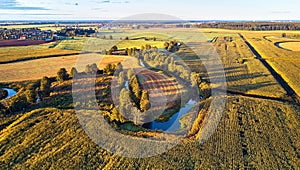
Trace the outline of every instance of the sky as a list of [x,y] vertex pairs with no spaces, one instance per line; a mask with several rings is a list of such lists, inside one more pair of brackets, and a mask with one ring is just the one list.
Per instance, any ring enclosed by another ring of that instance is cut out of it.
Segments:
[[171,19],[194,20],[300,20],[300,9],[300,0],[213,0],[129,0],[0,0],[0,20],[117,20],[126,18],[127,19]]

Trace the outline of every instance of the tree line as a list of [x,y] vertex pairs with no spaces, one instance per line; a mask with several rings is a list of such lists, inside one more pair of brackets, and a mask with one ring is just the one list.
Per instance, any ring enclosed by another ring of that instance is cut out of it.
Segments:
[[259,31],[263,31],[282,30],[300,30],[300,23],[298,22],[254,22],[221,22],[219,23],[207,23],[199,24],[195,27],[202,28],[216,28],[227,29],[242,30]]

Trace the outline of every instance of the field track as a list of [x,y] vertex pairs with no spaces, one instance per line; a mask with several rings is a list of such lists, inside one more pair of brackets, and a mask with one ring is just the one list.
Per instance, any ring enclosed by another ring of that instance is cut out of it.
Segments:
[[240,37],[242,38],[249,48],[253,53],[256,57],[256,58],[260,60],[265,67],[269,70],[272,75],[276,80],[284,89],[287,93],[288,96],[292,98],[297,103],[300,98],[287,82],[283,79],[281,75],[276,72],[271,66],[255,49],[245,38],[243,35],[239,34]]

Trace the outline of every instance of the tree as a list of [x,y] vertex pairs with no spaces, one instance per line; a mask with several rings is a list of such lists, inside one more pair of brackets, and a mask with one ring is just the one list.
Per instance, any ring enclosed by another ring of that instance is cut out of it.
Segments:
[[120,108],[119,110],[120,112],[125,118],[129,120],[133,120],[134,117],[133,116],[131,113],[133,106],[132,108],[132,103],[131,103],[129,91],[128,91],[124,88],[123,88],[120,93],[119,102],[120,100]]
[[76,68],[74,67],[71,68],[70,76],[74,78],[75,75],[79,73],[78,72]]
[[126,120],[123,115],[121,115],[116,107],[114,107],[111,112],[110,119],[112,121],[116,121],[122,123],[126,122]]
[[108,64],[104,69],[104,73],[108,75],[113,75],[117,68],[116,69],[117,66],[113,64]]
[[137,76],[135,75],[132,79],[130,83],[130,87],[129,85],[130,89],[132,98],[134,102],[135,102],[138,106],[141,98],[141,91]]
[[42,93],[43,97],[47,97],[49,96],[51,91],[50,86],[51,88],[51,82],[49,78],[47,77],[43,77],[40,82],[40,90]]
[[149,96],[148,91],[144,90],[142,92],[140,103],[140,108],[142,112],[144,112],[150,109],[151,105],[149,100]]
[[282,33],[282,37],[284,38],[288,36],[287,35],[286,33]]
[[66,69],[65,68],[61,68],[57,73],[56,80],[60,82],[66,81],[69,77],[69,76]]
[[123,65],[120,63],[119,63],[116,65],[116,69],[115,74],[118,75],[123,71]]
[[85,69],[85,72],[91,74],[96,74],[98,72],[98,68],[96,64],[95,63],[91,65],[87,65]]
[[170,44],[167,42],[164,43],[164,47],[167,51],[168,49]]
[[98,70],[97,64],[93,63],[90,67],[90,70],[92,74],[96,74],[97,73],[99,69]]
[[35,103],[37,96],[36,90],[35,89],[33,85],[28,85],[26,89],[25,94],[27,101],[27,102],[31,103]]
[[121,86],[123,86],[125,82],[124,78],[125,76],[124,77],[124,72],[123,71],[119,73],[118,84]]
[[118,50],[118,47],[117,46],[113,46],[111,49],[113,52]]
[[129,69],[127,72],[127,76],[128,80],[132,80],[131,79],[135,74],[135,72],[133,68]]

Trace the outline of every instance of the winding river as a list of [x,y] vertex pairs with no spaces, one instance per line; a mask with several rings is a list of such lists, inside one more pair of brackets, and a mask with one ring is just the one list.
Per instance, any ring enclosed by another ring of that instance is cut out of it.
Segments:
[[196,103],[197,102],[191,99],[188,103],[184,106],[176,113],[167,121],[166,122],[162,122],[154,121],[149,124],[151,124],[150,127],[151,130],[162,130],[168,132],[174,132],[178,130],[180,130],[180,120],[185,114],[189,112]]

